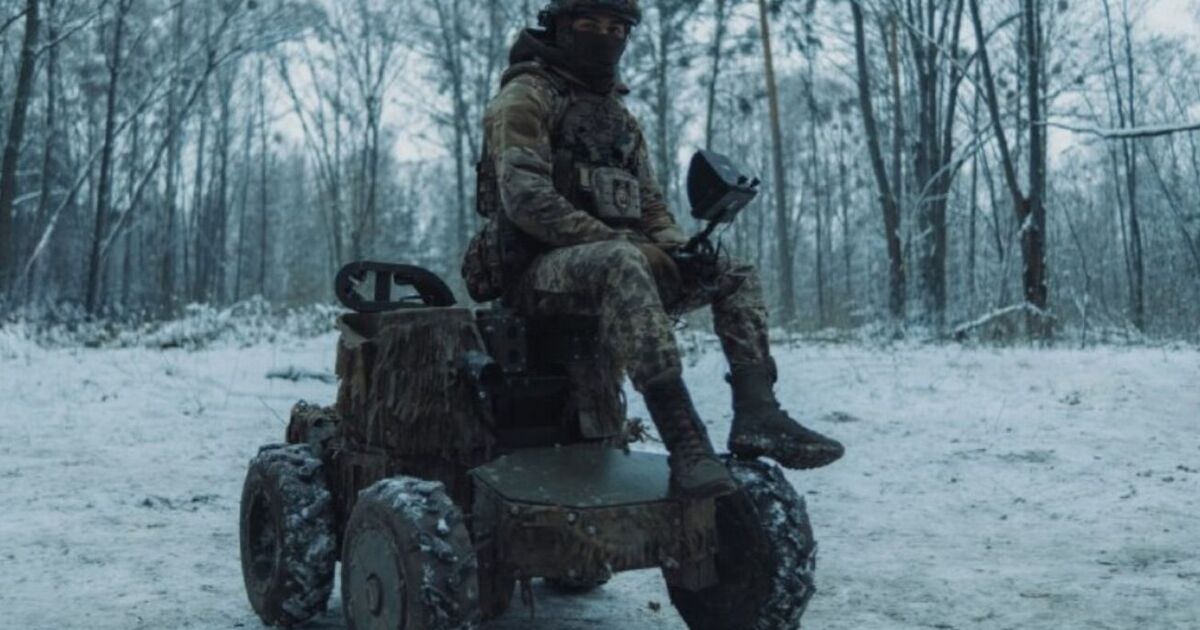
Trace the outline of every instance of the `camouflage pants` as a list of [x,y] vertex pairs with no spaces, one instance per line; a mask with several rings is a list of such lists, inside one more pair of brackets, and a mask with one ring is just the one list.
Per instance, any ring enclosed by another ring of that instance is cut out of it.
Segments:
[[537,258],[523,276],[514,296],[517,308],[527,316],[568,314],[599,317],[601,343],[618,361],[639,391],[654,379],[681,374],[682,364],[671,317],[711,304],[715,329],[730,365],[760,364],[770,360],[767,332],[768,316],[758,275],[751,266],[723,259],[715,282],[706,287],[697,280],[683,275],[663,256],[649,256],[637,245],[623,241],[607,241],[556,249]]

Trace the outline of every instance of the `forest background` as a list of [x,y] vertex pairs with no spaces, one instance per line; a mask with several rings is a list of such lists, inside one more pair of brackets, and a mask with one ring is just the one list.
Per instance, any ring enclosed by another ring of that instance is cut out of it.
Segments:
[[[1200,3],[1179,0],[642,0],[646,15],[623,66],[629,105],[644,123],[656,171],[678,217],[691,230],[682,176],[692,151],[706,147],[730,155],[763,178],[765,194],[721,236],[729,251],[763,269],[776,324],[797,331],[882,330],[885,334],[1082,340],[1200,338]],[[459,258],[480,220],[473,211],[482,111],[497,88],[514,34],[533,23],[540,0],[0,0],[0,320],[145,322],[176,318],[192,303],[221,307],[253,299],[282,307],[331,302],[333,273],[344,263],[366,258],[426,265],[459,287]]]

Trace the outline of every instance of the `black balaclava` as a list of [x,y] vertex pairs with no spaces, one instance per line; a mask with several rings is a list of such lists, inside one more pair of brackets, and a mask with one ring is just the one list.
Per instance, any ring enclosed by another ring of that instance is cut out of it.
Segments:
[[599,33],[581,32],[571,28],[575,18],[571,16],[563,16],[555,21],[554,36],[555,46],[561,50],[569,69],[598,92],[607,92],[612,90],[616,82],[618,66],[627,46],[628,39],[615,37]]

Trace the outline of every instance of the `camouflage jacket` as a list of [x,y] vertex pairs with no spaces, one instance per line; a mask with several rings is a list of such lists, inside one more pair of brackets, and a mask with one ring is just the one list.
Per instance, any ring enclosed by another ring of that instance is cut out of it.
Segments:
[[[537,60],[513,65],[505,75],[501,91],[488,106],[485,116],[486,155],[482,156],[494,168],[499,204],[508,220],[547,249],[622,238],[622,230],[631,231],[653,242],[678,243],[687,240],[669,211],[653,173],[641,127],[620,100],[627,90],[620,88],[606,95],[597,95],[565,71]],[[622,182],[604,184],[596,174],[590,175],[596,188],[616,186],[616,192],[608,191],[624,209],[633,208],[627,221],[615,219],[594,207],[580,185],[580,173],[594,167],[628,173],[628,192],[621,189]],[[622,199],[627,193],[637,199]]]

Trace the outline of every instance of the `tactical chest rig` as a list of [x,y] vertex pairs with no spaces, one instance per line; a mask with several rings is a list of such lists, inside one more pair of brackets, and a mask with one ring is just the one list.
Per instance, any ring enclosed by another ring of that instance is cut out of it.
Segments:
[[[611,94],[597,94],[577,85],[540,61],[514,65],[506,74],[505,85],[518,77],[529,74],[545,80],[559,96],[551,123],[552,177],[555,190],[572,204],[614,228],[635,227],[642,217],[641,194],[638,176],[641,135],[636,121],[617,97]],[[510,289],[535,257],[546,250],[545,246],[523,232],[507,218],[501,200],[495,156],[487,140],[477,167],[477,212],[488,220],[487,226],[471,241],[462,273],[472,297],[480,303],[497,299]]]

